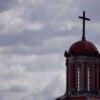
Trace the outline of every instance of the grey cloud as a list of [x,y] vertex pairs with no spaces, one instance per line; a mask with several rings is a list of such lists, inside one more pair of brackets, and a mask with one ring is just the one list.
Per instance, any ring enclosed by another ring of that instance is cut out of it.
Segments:
[[[3,85],[2,89],[3,88],[1,92],[2,96],[4,97],[6,96],[6,99],[5,100],[7,99],[7,97],[14,98],[16,98],[16,99],[15,100],[22,100],[22,98],[25,98],[27,100],[26,98],[28,98],[28,100],[31,100],[31,98],[37,98],[34,100],[39,100],[39,96],[40,97],[46,98],[42,100],[44,100],[48,98],[53,98],[57,96],[57,94],[59,95],[64,89],[64,83],[66,83],[62,81],[64,81],[64,71],[60,72],[59,70],[57,75],[54,71],[55,70],[54,68],[53,72],[48,69],[50,71],[46,71],[42,72],[41,68],[37,69],[40,71],[41,69],[42,74],[39,75],[38,71],[36,75],[33,73],[36,73],[35,70],[31,71],[33,70],[29,71],[30,72],[24,70],[24,73],[22,70],[21,72],[19,71],[23,69],[24,69],[24,65],[22,63],[22,66],[19,66],[20,70],[18,70],[17,71],[18,66],[15,66],[14,70],[13,71],[14,73],[13,72],[12,74],[11,66],[13,65],[9,65],[9,68],[8,68],[8,62],[12,61],[12,64],[19,65],[20,64],[16,61],[18,60],[16,57],[14,61],[14,57],[10,57],[13,58],[12,60],[7,59],[7,56],[5,60],[7,63],[5,63],[6,65],[6,69],[7,69],[9,69],[10,74],[11,72],[13,77],[13,74],[18,74],[19,74],[18,77],[13,79],[14,78],[9,79],[9,78],[7,79],[1,78],[1,84],[4,82],[8,82],[5,83],[5,87],[4,89],[4,85]],[[37,84],[38,80],[41,85],[40,84],[40,88],[42,84],[46,83],[45,88],[41,90],[43,91],[41,92],[34,93],[36,92],[34,91],[38,91],[32,87],[36,87],[39,88],[39,86]],[[50,83],[47,81],[50,80],[49,81],[54,78],[55,76],[55,79],[51,82]],[[4,71],[2,70],[5,74],[8,73],[7,70]],[[27,81],[29,83],[23,82],[27,80]],[[16,96],[20,97],[18,98],[20,99],[17,99]],[[34,79],[36,81],[36,85],[34,81]],[[30,67],[26,65],[28,64],[24,64],[28,67]],[[2,68],[0,65],[0,69]],[[48,66],[46,67],[50,67],[52,66]],[[20,93],[24,93],[23,95]],[[43,80],[44,82],[40,81]],[[46,84],[49,83],[49,84],[50,85]],[[7,85],[8,88],[6,88]],[[50,93],[50,95],[47,94]],[[17,62],[16,64],[14,63]],[[56,66],[58,67],[57,64]],[[5,69],[4,66],[3,68]],[[47,77],[46,79],[44,78]],[[9,83],[10,84],[6,84],[8,83]],[[55,93],[54,90],[56,91]],[[53,88],[55,87],[55,89]],[[32,92],[33,90],[33,94]],[[13,92],[13,96],[12,94]],[[21,94],[21,98],[20,96]],[[2,58],[3,60],[3,57]],[[24,58],[25,60],[25,57]],[[20,60],[19,61],[20,63]],[[14,65],[13,66],[14,68]],[[49,79],[48,78],[49,76]],[[0,86],[2,86],[2,85],[1,85]]]
[[[5,45],[6,46],[18,44],[23,43],[21,44],[33,45],[37,45],[39,41],[37,39],[41,38],[40,37],[38,33],[35,33],[26,31],[25,34],[23,31],[23,34],[17,34],[5,35],[1,35],[0,38],[0,45],[3,46]],[[36,35],[36,36],[35,37],[35,35]]]
[[[65,86],[64,82],[61,82],[63,81],[59,78],[62,78],[60,75],[58,79],[58,77],[55,78],[57,79],[55,79],[46,87],[45,87],[43,91],[39,92],[36,94],[32,94],[34,99],[37,100],[39,100],[41,97],[41,100],[53,100],[59,96],[64,94],[65,90]],[[59,88],[58,89],[58,87],[59,87]]]
[[17,0],[0,0],[0,12],[2,12],[6,10],[12,9],[14,6],[14,4],[15,6],[17,2],[15,1]]
[[28,91],[24,88],[26,87],[16,86],[11,86],[13,87],[9,87],[11,88],[5,91],[8,92],[19,92],[17,93],[21,92],[25,92]]
[[[64,64],[62,64],[65,60],[64,61],[64,56],[59,54],[51,54],[47,55],[41,55],[41,58],[40,55],[36,56],[34,55],[30,56],[32,55],[28,56],[29,55],[25,56],[4,56],[6,57],[2,56],[1,56],[2,58],[0,62],[1,64],[5,64],[0,66],[2,66],[1,69],[2,67],[6,68],[6,73],[5,75],[4,73],[2,78],[7,79],[12,79],[16,78],[17,79],[21,75],[23,74],[23,71],[27,73],[28,72],[33,71],[31,72],[36,71],[40,71],[38,70],[45,71],[59,70],[63,69]],[[49,64],[48,66],[48,62],[52,62]],[[3,58],[5,58],[4,62],[3,59]],[[10,61],[9,59],[10,57]],[[35,58],[35,62],[34,60]],[[3,68],[2,70],[4,70]],[[22,72],[20,72],[21,70]]]
[[0,45],[2,46],[6,46],[22,43],[22,44],[31,45],[36,45],[34,44],[38,45],[38,43],[40,43],[40,45],[42,40],[54,37],[61,35],[60,36],[63,34],[65,35],[67,33],[61,32],[57,32],[53,30],[51,30],[53,29],[49,27],[49,28],[42,30],[44,31],[34,32],[26,30],[25,30],[19,34],[18,35],[15,31],[15,34],[0,35]]

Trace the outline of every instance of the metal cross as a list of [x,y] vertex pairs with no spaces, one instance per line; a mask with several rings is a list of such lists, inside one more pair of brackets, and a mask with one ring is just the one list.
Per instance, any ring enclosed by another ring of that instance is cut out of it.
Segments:
[[83,19],[83,31],[82,40],[86,41],[84,40],[86,40],[85,35],[85,20],[90,21],[90,19],[85,17],[85,11],[83,11],[83,17],[79,16],[79,18]]

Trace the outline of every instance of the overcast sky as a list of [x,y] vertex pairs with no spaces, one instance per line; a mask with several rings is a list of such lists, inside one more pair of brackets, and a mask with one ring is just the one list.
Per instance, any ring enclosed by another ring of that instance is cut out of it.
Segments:
[[100,0],[0,0],[0,100],[53,100],[57,97],[64,94],[65,90],[65,64],[64,51],[68,49],[72,43],[81,40],[82,32],[82,20],[77,18],[79,17],[77,16],[81,16],[83,11],[85,10],[86,12],[86,16],[90,18],[92,20],[88,22],[86,22],[86,39],[92,42],[97,46],[99,51],[100,41]]

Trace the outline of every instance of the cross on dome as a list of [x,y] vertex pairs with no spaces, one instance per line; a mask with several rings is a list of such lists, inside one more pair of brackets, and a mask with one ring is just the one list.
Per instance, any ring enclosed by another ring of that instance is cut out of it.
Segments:
[[83,31],[82,40],[85,41],[86,40],[85,35],[85,20],[90,21],[90,19],[85,17],[85,11],[83,11],[83,16],[81,16],[83,17],[79,16],[80,19],[83,19]]

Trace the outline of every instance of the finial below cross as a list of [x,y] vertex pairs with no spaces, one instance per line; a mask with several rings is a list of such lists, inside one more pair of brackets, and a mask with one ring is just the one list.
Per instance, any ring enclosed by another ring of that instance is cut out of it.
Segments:
[[83,11],[83,17],[79,16],[79,18],[83,19],[83,31],[82,40],[86,41],[84,40],[86,40],[85,35],[85,20],[90,21],[90,19],[85,17],[85,11]]

